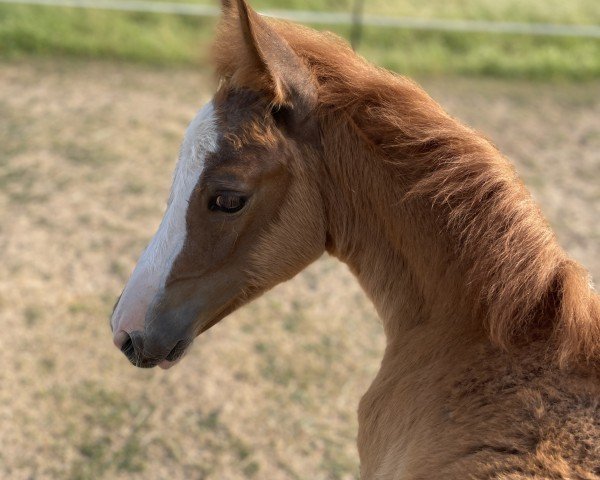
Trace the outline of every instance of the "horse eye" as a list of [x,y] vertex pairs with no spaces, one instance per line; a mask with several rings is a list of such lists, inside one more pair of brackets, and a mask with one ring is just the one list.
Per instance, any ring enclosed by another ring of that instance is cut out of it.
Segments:
[[244,197],[237,194],[229,193],[223,193],[218,195],[210,201],[209,205],[209,209],[213,211],[222,211],[228,213],[234,213],[240,210],[245,206],[246,200]]

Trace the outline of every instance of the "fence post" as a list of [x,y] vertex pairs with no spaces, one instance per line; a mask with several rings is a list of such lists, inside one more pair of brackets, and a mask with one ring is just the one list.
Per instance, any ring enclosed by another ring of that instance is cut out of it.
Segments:
[[354,0],[353,6],[352,17],[352,23],[350,35],[350,42],[353,49],[355,52],[359,47],[362,39],[363,25],[364,0]]

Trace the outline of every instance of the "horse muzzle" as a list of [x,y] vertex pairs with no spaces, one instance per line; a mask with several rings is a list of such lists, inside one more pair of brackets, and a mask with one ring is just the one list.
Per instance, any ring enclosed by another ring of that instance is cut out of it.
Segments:
[[175,301],[176,306],[166,298],[164,291],[155,297],[142,317],[134,315],[129,318],[116,307],[115,312],[115,319],[110,323],[113,330],[113,341],[116,347],[120,349],[134,366],[142,368],[151,368],[158,365],[162,368],[168,368],[172,366],[181,358],[196,336],[197,330],[197,322],[202,306],[199,301]]
[[188,346],[192,343],[193,339],[189,337],[176,340],[152,337],[147,335],[140,331],[134,331],[129,334],[122,331],[115,336],[115,344],[125,355],[134,366],[142,368],[151,368],[157,365],[163,368],[169,368],[182,358]]

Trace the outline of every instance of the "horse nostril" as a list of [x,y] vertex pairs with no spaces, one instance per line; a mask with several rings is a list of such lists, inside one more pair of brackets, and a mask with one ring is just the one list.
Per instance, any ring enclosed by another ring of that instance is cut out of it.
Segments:
[[127,340],[123,344],[121,347],[121,351],[130,359],[134,352],[134,347],[133,342],[130,336],[128,335],[127,334]]
[[120,351],[125,342],[130,339],[130,335],[126,332],[122,330],[118,330],[114,335],[113,338],[113,343]]
[[122,335],[120,339],[122,342],[120,349],[123,354],[128,358],[131,363],[138,367],[145,368],[149,368],[155,366],[157,362],[155,358],[144,351],[144,342],[143,333],[140,331],[134,331],[130,333],[122,332]]
[[173,343],[164,344],[164,339],[145,336],[143,332],[139,331],[127,332],[121,330],[114,336],[114,343],[135,367],[148,368],[155,366],[163,360],[173,362],[182,357],[186,349],[193,339],[187,339],[179,340],[170,351],[166,349]]

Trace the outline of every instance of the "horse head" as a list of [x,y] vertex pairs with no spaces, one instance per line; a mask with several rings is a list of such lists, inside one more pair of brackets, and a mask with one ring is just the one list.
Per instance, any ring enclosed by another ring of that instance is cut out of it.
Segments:
[[122,350],[133,364],[140,367],[169,367],[181,357],[194,338],[236,309],[275,285],[292,277],[321,255],[325,247],[324,215],[319,190],[319,125],[313,113],[317,100],[317,89],[307,67],[271,25],[240,0],[233,4],[224,0],[221,35],[214,48],[217,56],[228,50],[228,58],[238,58],[238,65],[222,68],[220,85],[212,100],[200,110],[187,129],[182,144],[166,211],[158,230],[141,256],[114,309],[111,321],[115,345]]

